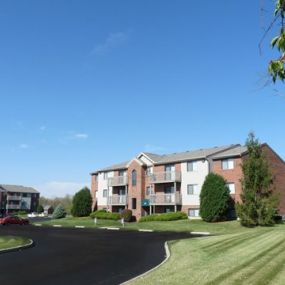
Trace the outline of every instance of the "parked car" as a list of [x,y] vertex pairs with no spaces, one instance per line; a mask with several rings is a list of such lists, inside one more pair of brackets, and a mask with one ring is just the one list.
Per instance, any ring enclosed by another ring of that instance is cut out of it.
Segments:
[[3,218],[0,218],[0,225],[14,224],[25,225],[29,224],[29,220],[28,219],[24,219],[16,216],[7,216]]

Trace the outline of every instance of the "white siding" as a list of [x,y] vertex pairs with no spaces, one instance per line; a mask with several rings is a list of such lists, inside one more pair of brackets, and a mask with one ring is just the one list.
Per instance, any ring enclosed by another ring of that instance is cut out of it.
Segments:
[[[103,197],[103,191],[104,189],[108,189],[108,180],[106,179],[104,179],[104,173],[99,173],[98,176],[98,189],[96,197],[97,198],[97,202],[98,206],[107,206],[107,197]],[[109,171],[111,172],[108,172],[108,177],[112,177],[114,176],[114,172],[113,171]],[[109,187],[109,196],[112,192],[112,187]]]
[[143,155],[140,157],[141,162],[142,160],[143,162],[144,163],[148,166],[152,166],[153,164],[148,158]]
[[[181,184],[182,204],[185,205],[198,206],[200,203],[199,198],[200,192],[206,176],[208,175],[209,171],[209,166],[208,161],[199,160],[198,162],[197,160],[197,170],[187,172],[187,162],[185,162],[181,163],[181,175],[182,177]],[[192,184],[197,185],[197,189],[196,193],[193,194],[195,195],[188,195],[187,192],[187,186],[188,184]]]

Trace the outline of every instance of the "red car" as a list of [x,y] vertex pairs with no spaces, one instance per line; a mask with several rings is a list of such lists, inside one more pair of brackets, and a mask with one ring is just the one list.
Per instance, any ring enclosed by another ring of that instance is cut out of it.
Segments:
[[29,220],[20,218],[21,217],[13,216],[7,216],[3,218],[0,218],[0,225],[14,224],[25,225],[29,224]]

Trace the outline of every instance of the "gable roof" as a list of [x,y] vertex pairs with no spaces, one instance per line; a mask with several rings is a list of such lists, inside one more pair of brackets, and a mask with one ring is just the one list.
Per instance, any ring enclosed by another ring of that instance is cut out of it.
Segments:
[[201,149],[177,153],[168,154],[160,155],[152,153],[146,152],[142,152],[134,159],[117,164],[104,168],[98,170],[90,173],[92,175],[97,174],[100,172],[112,171],[117,170],[123,170],[128,168],[129,163],[135,159],[139,160],[143,166],[144,162],[140,160],[140,157],[144,156],[151,160],[154,165],[158,165],[163,164],[179,162],[191,160],[204,159],[214,154],[229,150],[238,146],[240,146],[236,144],[232,144],[230,145]]
[[35,189],[31,187],[26,187],[19,185],[9,185],[1,184],[0,187],[2,189],[5,191],[10,192],[27,193],[38,193],[40,192]]
[[219,152],[227,150],[237,146],[238,145],[224,145],[226,146],[215,147],[203,149],[198,149],[196,150],[183,152],[160,156],[160,159],[157,161],[155,161],[155,164],[159,164],[172,163],[177,162],[190,160],[205,159],[209,156]]
[[116,164],[112,165],[108,167],[103,168],[90,173],[92,175],[96,174],[100,172],[104,172],[108,171],[119,170],[127,169],[127,166],[131,160],[130,160]]
[[217,154],[212,155],[211,158],[215,160],[216,159],[218,159],[230,157],[240,157],[245,154],[247,153],[247,148],[248,147],[240,145],[228,150],[226,150]]

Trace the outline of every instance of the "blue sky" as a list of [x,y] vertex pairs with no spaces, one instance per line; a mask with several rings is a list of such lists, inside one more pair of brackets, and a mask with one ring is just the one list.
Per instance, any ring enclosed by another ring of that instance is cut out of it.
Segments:
[[[79,1],[0,1],[0,100],[1,112],[0,129],[1,133],[0,146],[1,161],[0,168],[0,183],[31,185],[36,187],[46,196],[61,196],[67,193],[72,193],[83,185],[90,184],[89,172],[98,168],[129,159],[142,151],[169,153],[232,143],[244,143],[248,132],[253,130],[261,141],[269,143],[285,159],[284,139],[285,105],[282,85],[262,87],[266,82],[266,64],[274,55],[269,46],[271,34],[264,42],[261,56],[258,47],[265,26],[269,23],[273,8],[272,1],[232,1],[228,0],[210,1],[169,0]],[[264,12],[259,11],[264,2]]]

